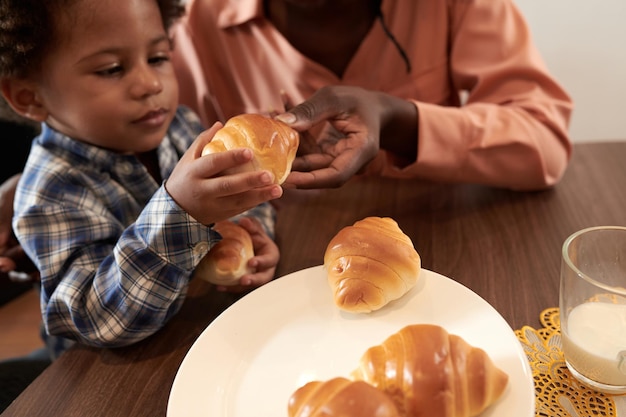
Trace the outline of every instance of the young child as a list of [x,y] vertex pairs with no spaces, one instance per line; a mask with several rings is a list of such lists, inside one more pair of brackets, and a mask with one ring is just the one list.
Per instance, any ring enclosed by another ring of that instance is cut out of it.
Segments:
[[178,86],[170,60],[171,45],[167,30],[183,10],[176,0],[78,0],[70,1],[0,0],[0,78],[3,96],[17,113],[42,123],[42,134],[35,139],[15,196],[14,229],[21,245],[41,273],[41,302],[46,332],[95,346],[112,347],[132,344],[156,332],[180,309],[194,268],[219,237],[212,229],[212,223],[243,213],[256,219],[240,218],[240,223],[252,233],[257,256],[250,261],[257,273],[241,278],[242,287],[257,286],[271,280],[280,254],[270,236],[273,232],[273,212],[268,201],[282,196],[282,187],[272,184],[271,174],[266,171],[223,176],[220,172],[251,160],[251,150],[243,149],[201,157],[201,150],[221,125],[216,125],[195,139],[203,129],[196,116],[178,105]]

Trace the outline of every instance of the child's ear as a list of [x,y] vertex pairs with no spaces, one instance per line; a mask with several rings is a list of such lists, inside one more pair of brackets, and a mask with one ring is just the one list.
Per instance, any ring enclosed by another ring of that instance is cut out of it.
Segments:
[[48,116],[48,112],[44,105],[37,98],[37,91],[34,85],[26,80],[10,78],[2,78],[0,82],[1,91],[3,96],[12,109],[22,116],[38,122],[42,122],[46,120]]

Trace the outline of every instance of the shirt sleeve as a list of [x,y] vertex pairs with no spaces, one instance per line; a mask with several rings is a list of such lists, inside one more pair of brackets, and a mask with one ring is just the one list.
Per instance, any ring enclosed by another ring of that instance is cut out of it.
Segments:
[[161,186],[134,222],[126,228],[99,206],[96,201],[79,194],[81,199],[90,204],[74,204],[69,189],[64,204],[34,206],[20,216],[16,225],[19,229],[24,247],[32,258],[37,260],[42,278],[43,320],[48,333],[73,339],[89,345],[107,347],[128,345],[143,339],[160,329],[181,308],[193,268],[219,238],[212,229],[197,222],[179,207]]
[[568,134],[569,120],[573,106],[570,97],[550,75],[533,43],[526,22],[511,0],[477,0],[473,1],[450,1],[450,52],[449,61],[451,80],[453,87],[467,95],[461,107],[446,107],[435,104],[415,101],[419,116],[417,160],[407,166],[389,153],[381,153],[370,169],[391,177],[405,178],[414,177],[450,182],[469,182],[522,190],[540,189],[555,185],[563,175],[571,154],[571,144]]

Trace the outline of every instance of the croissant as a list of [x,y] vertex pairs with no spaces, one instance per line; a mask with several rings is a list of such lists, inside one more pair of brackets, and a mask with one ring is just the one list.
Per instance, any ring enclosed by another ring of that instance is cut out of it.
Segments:
[[410,238],[402,232],[397,223],[392,218],[368,217],[340,230],[328,245],[323,258],[329,284],[334,292],[334,302],[340,308],[346,311],[357,313],[365,313],[380,309],[390,302],[403,296],[416,284],[421,267],[421,260]]
[[362,381],[351,381],[342,377],[338,377],[325,381],[313,381],[306,384],[295,391],[289,399],[288,406],[288,417],[400,417],[394,404],[384,392]]
[[229,220],[225,220],[215,224],[214,229],[223,237],[220,241],[212,247],[196,267],[193,275],[214,284],[223,285],[236,285],[242,276],[253,271],[248,266],[248,262],[254,255],[253,245],[251,236],[244,228]]
[[231,173],[262,170],[267,170],[273,173],[275,184],[282,184],[288,176],[299,145],[299,133],[284,123],[258,114],[242,114],[233,117],[219,130],[215,134],[211,141],[203,147],[202,156],[233,149],[248,147],[253,151],[254,157],[250,162],[237,167]]
[[508,375],[495,366],[487,354],[482,349],[471,346],[458,336],[450,334],[442,327],[426,324],[408,325],[379,344],[369,348],[361,358],[359,367],[351,374],[354,379],[367,382],[386,392],[394,402],[401,414],[410,417],[472,417],[478,415],[497,400],[503,393],[508,382]]

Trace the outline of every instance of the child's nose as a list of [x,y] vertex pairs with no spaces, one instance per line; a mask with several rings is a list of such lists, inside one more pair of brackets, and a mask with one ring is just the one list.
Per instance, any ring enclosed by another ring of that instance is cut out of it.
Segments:
[[131,92],[133,98],[142,98],[146,96],[157,94],[161,92],[163,88],[162,83],[156,72],[149,66],[144,66],[137,69],[132,81]]

